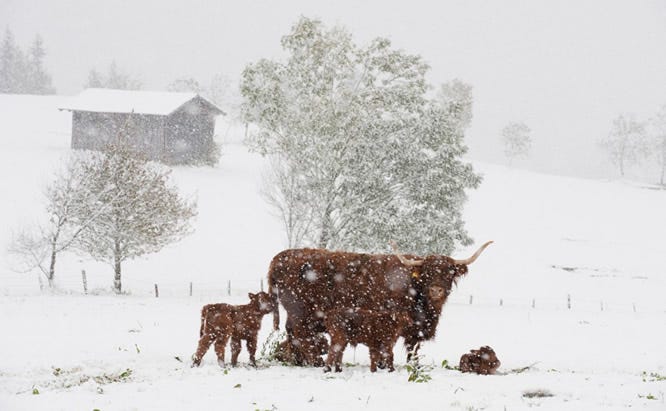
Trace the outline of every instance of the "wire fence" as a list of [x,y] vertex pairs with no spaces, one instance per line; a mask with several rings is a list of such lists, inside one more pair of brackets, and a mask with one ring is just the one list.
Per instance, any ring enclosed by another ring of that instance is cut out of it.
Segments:
[[[570,310],[579,312],[622,313],[666,313],[666,303],[662,300],[657,301],[604,298],[598,298],[585,295],[570,294],[546,297],[542,296],[513,295],[509,296],[467,295],[454,292],[447,301],[446,305],[461,306],[467,305],[513,309],[549,311]],[[219,278],[211,281],[189,280],[178,280],[152,281],[148,279],[129,279],[123,282],[123,294],[140,297],[163,298],[181,298],[186,297],[205,302],[214,302],[244,300],[249,292],[267,291],[266,278],[244,278],[234,277],[234,279]],[[0,295],[9,296],[37,295],[45,293],[103,295],[112,295],[113,291],[110,286],[112,278],[95,278],[93,282],[83,269],[77,279],[70,275],[66,278],[60,278],[55,291],[49,290],[45,280],[39,281],[35,274],[32,281],[24,275],[15,278],[5,277],[0,284]]]

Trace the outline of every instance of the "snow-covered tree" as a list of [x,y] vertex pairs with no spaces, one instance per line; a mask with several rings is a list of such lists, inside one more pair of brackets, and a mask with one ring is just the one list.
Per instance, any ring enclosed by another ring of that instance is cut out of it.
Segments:
[[501,131],[502,142],[503,142],[505,155],[509,160],[510,164],[514,159],[528,156],[531,148],[531,130],[527,125],[521,122],[509,122]]
[[421,253],[450,253],[456,244],[470,244],[461,216],[466,189],[478,186],[481,178],[460,158],[466,151],[457,110],[450,111],[440,103],[425,97],[428,87],[425,76],[429,67],[420,57],[392,48],[389,40],[379,38],[362,47],[355,44],[349,32],[341,28],[326,29],[320,21],[302,17],[281,41],[288,58],[284,62],[264,59],[247,66],[242,75],[241,92],[245,100],[242,107],[243,119],[258,126],[247,141],[251,148],[274,158],[273,176],[274,190],[272,198],[284,220],[290,242],[321,247],[375,250],[388,248],[387,241],[393,238],[407,251]]
[[239,121],[240,115],[240,107],[242,99],[240,95],[239,85],[237,79],[232,80],[229,76],[221,73],[217,73],[212,77],[208,87],[203,92],[204,96],[208,98],[224,111],[227,115],[226,117],[227,121]]
[[104,88],[104,83],[103,76],[94,68],[89,71],[87,82],[84,85],[85,88]]
[[124,261],[146,254],[159,251],[166,245],[179,240],[192,231],[191,222],[196,213],[196,203],[181,198],[176,187],[170,181],[170,171],[154,163],[149,163],[126,143],[128,136],[120,136],[100,154],[96,155],[95,160],[85,165],[84,172],[86,176],[85,185],[90,201],[84,204],[77,216],[77,223],[88,225],[77,238],[77,247],[97,260],[109,263],[114,268],[114,291],[121,293],[121,266]]
[[53,94],[55,91],[51,83],[51,77],[45,69],[43,60],[46,54],[41,36],[37,35],[30,49],[25,54],[15,43],[12,32],[7,28],[5,34],[0,50],[0,93],[31,94]]
[[657,114],[650,121],[652,133],[652,144],[655,148],[656,159],[660,168],[660,183],[663,187],[665,185],[666,169],[666,104],[663,104]]
[[607,152],[612,163],[618,167],[621,176],[625,176],[626,167],[636,162],[646,154],[646,134],[645,125],[641,122],[637,121],[633,116],[627,115],[620,115],[613,120],[613,124],[607,137],[601,140],[600,144]]
[[0,93],[13,93],[20,94],[25,92],[25,77],[24,73],[25,65],[25,59],[23,53],[16,43],[12,32],[7,28],[5,32],[0,50]]
[[107,75],[102,75],[94,68],[90,70],[87,81],[84,85],[85,88],[103,88],[127,90],[139,90],[143,87],[141,81],[119,68],[115,61],[112,61],[107,71]]
[[202,93],[202,88],[198,81],[194,78],[180,77],[173,81],[167,86],[167,90],[173,92],[185,92]]
[[29,51],[27,65],[27,76],[28,92],[32,94],[54,94],[55,90],[52,85],[51,81],[51,77],[45,70],[43,61],[46,54],[41,36],[37,35]]
[[471,124],[473,115],[472,111],[473,105],[473,99],[472,86],[457,79],[441,84],[437,94],[437,100],[453,115],[458,114],[460,126],[462,130],[466,130]]
[[84,155],[74,155],[67,163],[64,169],[56,173],[52,183],[46,187],[44,194],[46,213],[48,221],[32,229],[24,229],[15,234],[9,250],[18,259],[17,271],[29,272],[37,268],[46,279],[50,288],[54,288],[57,256],[62,252],[70,248],[81,231],[87,227],[89,220],[94,219],[95,215],[91,215],[88,220],[81,220],[78,225],[73,223],[73,218],[80,213],[82,205],[91,200],[86,198],[87,192],[81,188],[85,185],[87,176],[83,172],[86,159]]

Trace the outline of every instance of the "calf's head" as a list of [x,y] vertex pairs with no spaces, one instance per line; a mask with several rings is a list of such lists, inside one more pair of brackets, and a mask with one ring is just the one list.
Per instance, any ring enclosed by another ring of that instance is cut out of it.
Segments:
[[263,291],[255,294],[248,292],[248,296],[250,299],[250,304],[254,306],[256,310],[262,314],[267,314],[273,311],[276,307],[276,301],[267,293]]

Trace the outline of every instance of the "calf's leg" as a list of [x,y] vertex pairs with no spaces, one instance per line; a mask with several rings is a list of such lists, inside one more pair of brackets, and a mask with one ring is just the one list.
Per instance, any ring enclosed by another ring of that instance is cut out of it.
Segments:
[[211,334],[203,334],[199,340],[198,347],[195,353],[192,358],[192,367],[196,366],[200,366],[201,361],[203,357],[208,350],[210,346],[215,339],[215,336]]
[[249,354],[250,362],[252,366],[256,367],[255,355],[257,346],[257,335],[254,336],[249,338],[248,338],[246,342],[246,346]]
[[235,367],[237,366],[237,360],[241,350],[241,342],[240,338],[237,338],[233,336],[231,338],[231,352],[232,356],[231,361],[232,366]]
[[217,355],[218,363],[221,367],[225,367],[225,351],[229,336],[228,334],[224,334],[216,340],[215,343],[215,351]]

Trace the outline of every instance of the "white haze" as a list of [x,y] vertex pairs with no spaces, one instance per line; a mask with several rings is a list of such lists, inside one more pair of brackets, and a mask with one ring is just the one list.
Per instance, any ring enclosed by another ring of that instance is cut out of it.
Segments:
[[[59,94],[79,93],[91,67],[104,72],[112,61],[139,78],[147,89],[163,89],[176,78],[190,76],[206,84],[215,73],[223,73],[235,80],[247,63],[266,57],[273,58],[281,56],[279,41],[300,15],[320,18],[328,25],[346,26],[360,43],[381,35],[391,39],[395,46],[423,56],[432,67],[430,79],[434,85],[457,77],[474,85],[474,118],[467,138],[472,158],[503,162],[499,131],[509,121],[523,121],[531,128],[534,141],[531,158],[516,165],[557,174],[571,174],[592,177],[613,177],[617,175],[595,143],[609,131],[612,118],[622,112],[634,113],[640,120],[650,117],[666,99],[666,3],[662,0],[628,1],[589,0],[585,1],[368,1],[205,1],[90,1],[0,0],[0,28],[10,27],[21,47],[27,47],[37,32],[43,36],[47,50],[47,64]],[[655,182],[658,173],[650,165],[630,170],[629,176]]]

